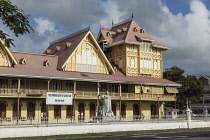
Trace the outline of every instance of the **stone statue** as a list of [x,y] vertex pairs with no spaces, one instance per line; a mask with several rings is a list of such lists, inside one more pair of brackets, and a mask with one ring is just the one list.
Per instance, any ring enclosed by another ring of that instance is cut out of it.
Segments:
[[108,91],[106,91],[106,95],[102,95],[101,99],[102,105],[101,115],[104,116],[108,117],[113,116],[114,116],[113,111],[112,113],[111,99],[111,98]]

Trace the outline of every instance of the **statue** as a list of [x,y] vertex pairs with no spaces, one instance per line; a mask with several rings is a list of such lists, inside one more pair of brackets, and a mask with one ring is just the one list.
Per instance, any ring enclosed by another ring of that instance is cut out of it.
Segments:
[[111,99],[111,98],[108,91],[106,91],[106,95],[102,95],[101,100],[102,103],[101,114],[103,116],[109,117],[114,116],[113,111],[112,113]]

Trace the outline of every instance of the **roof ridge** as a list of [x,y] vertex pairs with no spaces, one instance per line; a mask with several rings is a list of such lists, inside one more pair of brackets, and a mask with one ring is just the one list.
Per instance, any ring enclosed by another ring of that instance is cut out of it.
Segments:
[[117,23],[112,26],[112,28],[120,25],[128,22],[133,20],[134,19],[131,18],[127,19],[118,23]]
[[54,41],[50,42],[50,45],[54,44],[61,41],[74,36],[84,32],[87,31],[91,30],[90,29],[90,27],[86,27],[88,28],[85,28],[76,32],[73,33],[65,36],[61,38]]

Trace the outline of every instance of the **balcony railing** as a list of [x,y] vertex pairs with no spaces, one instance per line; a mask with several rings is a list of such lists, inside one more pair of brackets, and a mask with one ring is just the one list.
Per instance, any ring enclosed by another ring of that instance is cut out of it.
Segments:
[[[175,101],[176,99],[175,93],[174,95],[158,94],[151,94],[127,93],[121,93],[121,97],[119,92],[109,92],[109,94],[113,100],[119,100],[120,98],[123,100],[144,100],[163,101]],[[96,91],[76,91],[76,93],[73,92],[75,91],[61,90],[51,90],[48,92],[66,93],[73,93],[77,96],[74,96],[79,99],[83,99],[87,98],[96,99],[98,98],[98,92]],[[46,95],[47,91],[46,89],[20,89],[20,96],[39,96]],[[18,89],[6,88],[1,88],[0,91],[0,95],[3,96],[17,96],[18,94]],[[101,96],[107,94],[104,92],[99,92],[99,99]]]

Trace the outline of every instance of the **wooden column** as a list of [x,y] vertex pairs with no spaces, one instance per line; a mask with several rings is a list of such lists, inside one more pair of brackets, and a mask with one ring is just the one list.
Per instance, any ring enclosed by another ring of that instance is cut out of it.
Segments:
[[[49,105],[46,105],[46,109],[47,115],[46,116],[48,119],[49,121]],[[50,90],[50,81],[52,80],[47,80],[47,84],[48,82],[47,87],[47,92],[51,91]],[[47,98],[47,97],[46,96],[46,98]]]
[[98,81],[97,86],[97,101],[96,112],[96,116],[98,116],[98,115],[99,109],[98,111],[99,107],[99,100],[100,92],[99,94],[100,88],[100,83]]
[[122,90],[121,92],[122,88],[121,90],[121,84],[119,84],[119,91],[120,95],[119,100],[119,110],[120,114],[119,112],[120,118],[121,120],[121,113],[122,115],[121,110],[121,94]]
[[74,94],[73,98],[74,96],[73,101],[73,115],[75,118],[76,113],[75,115],[76,102],[76,81],[74,81]]
[[18,91],[17,95],[18,93],[17,104],[17,124],[19,122],[19,118],[20,116],[19,111],[20,107],[19,103],[20,105],[20,96],[19,98],[20,94],[20,80],[22,79],[18,78]]

